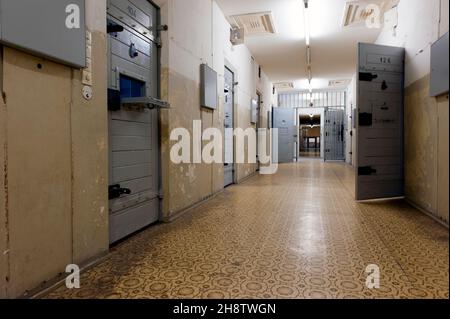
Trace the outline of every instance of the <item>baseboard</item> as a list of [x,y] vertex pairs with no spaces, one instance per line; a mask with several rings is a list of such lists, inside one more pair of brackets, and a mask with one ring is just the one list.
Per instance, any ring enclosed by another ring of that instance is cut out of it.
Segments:
[[[225,187],[224,189],[218,191],[209,196],[194,204],[184,209],[179,211],[168,217],[163,218],[161,221],[165,223],[169,223],[174,221],[202,205],[218,196],[220,194],[225,191]],[[251,178],[257,175],[258,173],[259,172],[255,172],[243,178],[233,185],[230,185],[230,187],[244,183]]]
[[449,228],[449,224],[447,223],[443,220],[434,215],[433,213],[429,212],[423,208],[416,204],[412,201],[406,198],[405,201],[410,205],[424,214],[431,218],[438,223],[447,228]]
[[165,223],[169,223],[174,221],[178,219],[184,215],[188,213],[209,201],[213,199],[223,192],[226,189],[223,189],[215,193],[186,208],[179,211],[168,217],[163,218],[161,221]]
[[[66,281],[67,274],[62,274],[47,282],[39,287],[32,290],[27,294],[20,297],[17,299],[39,299],[45,296],[65,284],[65,279]],[[83,273],[87,271],[96,266],[105,260],[105,258],[109,255],[109,251],[106,251],[90,259],[84,263],[80,265],[80,273]]]
[[249,175],[237,181],[236,185],[238,185],[244,183],[250,179],[260,173],[256,172],[254,172]]
[[[65,284],[66,274],[62,274],[55,278],[32,290],[25,295],[18,298],[20,299],[38,299],[43,297]],[[195,209],[204,204],[215,198],[220,194],[224,192],[225,189],[222,189],[194,204],[182,210],[167,218],[163,218],[162,221],[167,223],[172,222]],[[86,262],[82,265],[80,265],[80,271],[81,273],[85,272],[102,262],[109,255],[109,251],[100,254]],[[236,185],[244,183],[250,179],[258,174],[258,172],[254,172],[238,181]]]

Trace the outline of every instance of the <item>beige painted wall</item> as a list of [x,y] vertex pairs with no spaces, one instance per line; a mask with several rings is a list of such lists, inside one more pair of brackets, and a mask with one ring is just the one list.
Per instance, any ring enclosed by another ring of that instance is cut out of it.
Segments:
[[376,43],[381,44],[401,46],[406,47],[405,123],[405,169],[406,197],[410,202],[448,224],[449,218],[448,193],[448,134],[448,94],[437,98],[429,97],[430,53],[431,44],[448,31],[448,21],[449,17],[447,0],[401,0],[398,7],[399,21],[397,30],[384,29]]
[[[7,124],[8,164],[7,168],[8,186],[9,233],[10,239],[9,248],[10,284],[7,291],[10,296],[18,296],[31,287],[36,287],[45,279],[50,279],[63,270],[71,260],[71,155],[70,120],[71,68],[43,60],[9,48],[4,49],[4,90],[7,102]],[[37,68],[38,63],[42,63],[42,71]]]
[[84,263],[107,252],[109,243],[109,233],[108,222],[109,218],[107,189],[108,185],[108,137],[107,98],[106,94],[107,88],[107,51],[106,28],[106,9],[105,0],[91,0],[86,2],[87,9],[86,14],[87,28],[92,32],[93,46],[93,87],[94,95],[92,101],[86,101],[81,94],[82,87],[80,70],[73,70],[72,83],[71,125],[72,145],[72,173],[73,177],[72,192],[73,227],[73,262],[78,263]]
[[442,96],[437,99],[438,119],[438,170],[438,201],[437,212],[438,216],[448,224],[449,222],[449,98],[447,94],[446,96]]
[[0,298],[6,297],[6,279],[8,263],[7,262],[7,257],[5,253],[7,248],[7,229],[6,204],[7,200],[5,188],[5,180],[6,176],[5,172],[6,158],[6,107],[2,96],[3,90],[3,49],[0,44]]
[[[271,85],[265,74],[259,82],[256,77],[257,62],[254,62],[248,49],[244,45],[233,47],[229,41],[229,25],[215,1],[205,0],[180,1],[174,0],[157,0],[156,4],[161,7],[162,23],[169,25],[169,31],[162,34],[162,98],[170,101],[171,109],[161,113],[162,135],[162,166],[164,199],[163,204],[163,220],[169,220],[185,209],[223,189],[224,180],[222,164],[189,164],[175,165],[170,162],[170,147],[177,142],[169,142],[170,132],[175,128],[181,127],[187,129],[192,133],[192,120],[202,120],[203,128],[216,127],[223,131],[224,119],[224,70],[226,63],[236,71],[236,79],[239,83],[235,92],[235,103],[236,127],[246,128],[250,127],[250,109],[251,99],[255,97],[257,88],[263,94],[266,110],[271,106]],[[200,67],[201,63],[206,63],[217,71],[219,77],[218,86],[218,109],[214,112],[200,107],[199,95],[200,81]],[[236,173],[238,182],[256,172],[256,165],[238,164]]]
[[[0,164],[1,168],[0,188],[0,297],[14,298],[41,286],[45,282],[51,281],[64,272],[67,265],[75,262],[81,265],[108,251],[107,166],[106,46],[105,24],[97,21],[106,21],[106,0],[87,0],[86,4],[88,29],[93,32],[93,54],[94,98],[90,101],[84,100],[81,94],[81,72],[66,66],[13,49],[5,47],[0,69],[6,103],[0,97]],[[8,282],[3,281],[8,276]]]

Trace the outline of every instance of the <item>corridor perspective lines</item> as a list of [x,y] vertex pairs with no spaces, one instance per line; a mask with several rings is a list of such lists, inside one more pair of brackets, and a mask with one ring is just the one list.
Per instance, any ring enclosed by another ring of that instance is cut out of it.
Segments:
[[[300,298],[449,298],[448,230],[403,201],[364,203],[355,203],[352,192],[353,172],[348,166],[338,163],[324,163],[318,160],[308,159],[298,163],[281,165],[277,174],[272,176],[258,175],[239,185],[233,186],[169,224],[157,224],[112,248],[110,255],[101,263],[81,275],[81,289],[69,290],[63,285],[44,298]],[[376,264],[381,270],[380,289],[367,289],[366,284],[366,266]]]

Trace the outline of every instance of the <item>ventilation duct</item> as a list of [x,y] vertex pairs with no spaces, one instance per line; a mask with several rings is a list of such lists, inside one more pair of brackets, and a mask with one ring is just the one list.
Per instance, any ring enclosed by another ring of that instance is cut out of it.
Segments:
[[234,15],[229,17],[228,19],[233,29],[243,29],[246,36],[252,36],[272,34],[276,33],[272,12],[261,12],[259,13],[255,13],[240,15]]
[[280,83],[275,83],[274,86],[277,90],[286,90],[293,89],[294,87],[294,83],[292,82],[278,82]]

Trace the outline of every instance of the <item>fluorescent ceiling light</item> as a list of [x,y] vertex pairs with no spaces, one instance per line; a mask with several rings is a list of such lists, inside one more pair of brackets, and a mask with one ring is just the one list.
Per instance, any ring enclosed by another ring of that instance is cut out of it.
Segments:
[[306,45],[309,46],[310,46],[310,22],[309,13],[309,9],[305,7],[304,11],[305,29],[305,37]]

